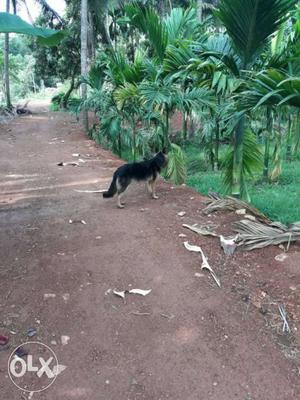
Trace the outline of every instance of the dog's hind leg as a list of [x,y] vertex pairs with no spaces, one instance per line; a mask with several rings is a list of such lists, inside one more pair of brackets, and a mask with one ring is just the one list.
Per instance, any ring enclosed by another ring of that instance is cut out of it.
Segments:
[[121,198],[123,194],[124,193],[120,193],[120,195],[118,192],[117,198],[117,202],[118,208],[123,208],[125,207],[125,203],[121,203]]

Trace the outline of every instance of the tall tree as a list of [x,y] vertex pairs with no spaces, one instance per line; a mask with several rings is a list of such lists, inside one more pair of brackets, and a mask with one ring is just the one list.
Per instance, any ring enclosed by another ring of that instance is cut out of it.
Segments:
[[[9,109],[13,108],[12,107],[10,93],[10,89],[9,68],[9,33],[5,33],[4,52],[4,75],[5,89],[5,93],[6,107]],[[6,12],[9,13],[10,9],[10,0],[6,0]]]
[[203,4],[203,0],[197,0],[197,14],[198,20],[201,24],[202,20],[202,14]]
[[[81,75],[86,78],[87,74],[88,65],[87,52],[88,28],[88,0],[81,0]],[[87,110],[82,110],[82,118],[84,129],[88,132],[88,114]],[[87,96],[87,87],[86,83],[81,83],[81,94],[84,101]]]

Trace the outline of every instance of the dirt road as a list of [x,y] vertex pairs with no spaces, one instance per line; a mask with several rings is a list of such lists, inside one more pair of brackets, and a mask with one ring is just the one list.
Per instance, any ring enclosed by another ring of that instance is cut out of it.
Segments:
[[[125,197],[126,209],[117,210],[115,200],[104,200],[100,194],[81,193],[74,190],[107,188],[113,171],[121,162],[85,137],[73,117],[63,113],[50,113],[40,108],[33,115],[19,118],[1,128],[0,211],[0,334],[10,336],[9,347],[0,348],[0,399],[22,399],[139,400],[291,400],[300,398],[300,381],[296,361],[286,357],[271,329],[267,327],[265,317],[247,300],[247,290],[275,288],[274,279],[281,277],[283,291],[300,279],[295,262],[282,277],[282,264],[271,261],[281,250],[271,249],[262,261],[263,251],[249,254],[238,252],[231,260],[224,257],[215,238],[202,238],[182,228],[182,223],[214,223],[226,231],[226,216],[205,216],[201,214],[205,199],[188,188],[172,188],[170,183],[159,182],[158,189],[159,200],[150,200],[143,185],[132,185]],[[10,353],[18,345],[28,340],[26,333],[30,327],[38,330],[33,339],[50,346],[55,352],[61,365],[67,366],[50,388],[38,393],[26,393],[16,388],[8,377],[7,364]],[[201,246],[223,282],[220,290],[206,273],[200,270],[200,260],[197,254],[188,252],[183,246],[184,239]],[[112,293],[112,289],[124,290],[129,288],[153,289],[146,297],[127,293],[125,301]],[[57,167],[58,162],[77,161],[83,159],[78,166]],[[291,256],[299,260],[299,248],[294,247]],[[181,211],[187,211],[182,219],[176,214]],[[188,238],[179,237],[183,232]]]

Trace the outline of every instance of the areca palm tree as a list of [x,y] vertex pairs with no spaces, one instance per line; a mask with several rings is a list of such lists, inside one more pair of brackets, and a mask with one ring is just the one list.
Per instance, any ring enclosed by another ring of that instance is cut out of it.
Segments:
[[[87,49],[88,27],[88,0],[81,0],[81,75],[86,78],[87,74],[88,62],[87,57]],[[88,111],[84,109],[82,114],[83,120],[83,125],[86,132],[88,131]],[[81,88],[81,95],[84,101],[87,96],[87,88],[86,83],[82,83]]]
[[[296,3],[296,0],[221,0],[216,14],[224,25],[229,36],[232,42],[233,47],[239,59],[239,75],[243,76],[246,70],[251,69],[266,46],[270,41],[271,35],[279,29],[281,25],[288,17],[288,13]],[[245,117],[244,115],[239,118],[233,137],[233,149],[234,147],[232,170],[232,194],[237,197],[240,197],[243,183],[243,147],[245,127]]]

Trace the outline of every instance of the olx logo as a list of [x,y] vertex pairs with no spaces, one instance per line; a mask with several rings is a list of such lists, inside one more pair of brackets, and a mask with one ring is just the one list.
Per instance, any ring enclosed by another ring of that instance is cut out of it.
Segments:
[[58,368],[58,360],[53,350],[48,346],[40,342],[27,342],[16,348],[10,356],[8,363],[8,372],[11,380],[21,390],[29,392],[39,392],[45,390],[53,383],[57,376]]

